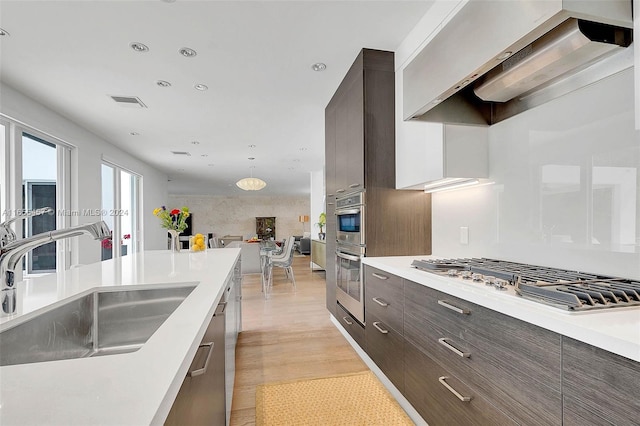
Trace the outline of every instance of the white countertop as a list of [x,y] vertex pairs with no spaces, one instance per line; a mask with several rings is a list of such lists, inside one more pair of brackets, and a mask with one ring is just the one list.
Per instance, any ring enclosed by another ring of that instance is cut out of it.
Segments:
[[414,259],[438,258],[434,256],[400,256],[398,257],[364,257],[363,263],[409,280],[510,316],[631,359],[640,362],[640,307],[606,309],[578,312],[569,312],[516,296],[512,290],[505,292],[495,290],[491,287],[455,278],[450,278],[419,270],[410,266]]
[[197,283],[197,287],[137,352],[92,358],[65,360],[0,367],[0,422],[3,426],[22,425],[140,425],[163,424],[207,327],[224,292],[224,284],[240,254],[240,249],[227,248],[191,253],[186,250],[174,255],[167,251],[151,251],[97,263],[23,282],[18,284],[18,313],[12,318],[0,319],[0,328],[7,327],[14,321],[21,322],[34,315],[36,310],[98,287],[152,285],[187,283]]

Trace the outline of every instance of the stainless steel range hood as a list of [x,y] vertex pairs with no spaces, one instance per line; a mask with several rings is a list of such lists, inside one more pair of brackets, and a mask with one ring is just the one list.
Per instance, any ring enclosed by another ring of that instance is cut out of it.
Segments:
[[446,123],[491,125],[562,95],[632,65],[632,59],[624,52],[625,60],[618,60],[615,52],[623,52],[631,44],[633,23],[631,0],[523,0],[513,1],[469,0],[451,20],[403,71],[403,118]]

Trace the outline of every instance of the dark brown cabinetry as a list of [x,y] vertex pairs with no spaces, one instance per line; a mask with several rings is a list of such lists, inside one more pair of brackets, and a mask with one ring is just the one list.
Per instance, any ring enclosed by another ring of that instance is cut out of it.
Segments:
[[562,370],[564,413],[564,425],[639,425],[640,418],[640,364],[631,360],[563,336],[562,351],[563,349]]
[[640,363],[561,335],[369,266],[364,265],[366,331],[364,348],[368,355],[430,425],[464,424],[469,425],[637,425],[640,411]]
[[421,191],[401,191],[395,189],[395,85],[393,52],[363,49],[347,73],[325,110],[325,172],[327,224],[326,228],[327,252],[327,309],[335,313],[335,251],[336,231],[334,211],[336,197],[358,191],[366,190],[366,250],[365,256],[376,256],[426,254],[431,253],[431,197]]
[[[446,373],[455,377],[467,386],[471,393],[487,402],[517,423],[531,425],[545,425],[560,424],[562,417],[561,386],[561,336],[551,332],[413,282],[405,281],[405,340],[444,368]],[[426,410],[423,415],[433,415]]]
[[366,349],[365,332],[364,327],[355,320],[353,318],[340,304],[336,304],[335,310],[336,314],[336,317],[340,323],[346,330],[361,348]]

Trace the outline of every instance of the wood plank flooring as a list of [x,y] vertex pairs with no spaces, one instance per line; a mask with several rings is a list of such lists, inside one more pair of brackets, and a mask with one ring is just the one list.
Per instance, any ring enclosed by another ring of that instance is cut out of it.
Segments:
[[261,291],[259,275],[244,275],[242,287],[243,330],[239,335],[236,353],[236,372],[233,402],[230,425],[234,426],[255,425],[255,394],[257,384],[321,377],[369,370],[353,349],[331,322],[325,306],[325,271],[311,271],[309,266],[310,256],[295,257],[293,266],[297,287],[295,293],[281,268],[274,268],[274,285],[269,299],[265,300]]

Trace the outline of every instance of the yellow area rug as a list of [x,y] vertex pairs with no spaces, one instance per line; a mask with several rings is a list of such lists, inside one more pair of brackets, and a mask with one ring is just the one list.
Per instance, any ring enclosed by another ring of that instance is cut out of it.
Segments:
[[368,371],[359,373],[307,380],[259,385],[256,392],[256,426],[295,425],[349,426],[368,425],[390,426],[397,425],[415,425],[372,372]]

